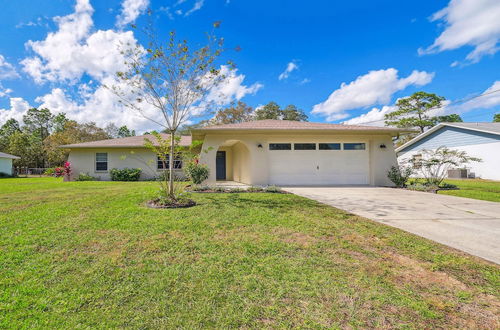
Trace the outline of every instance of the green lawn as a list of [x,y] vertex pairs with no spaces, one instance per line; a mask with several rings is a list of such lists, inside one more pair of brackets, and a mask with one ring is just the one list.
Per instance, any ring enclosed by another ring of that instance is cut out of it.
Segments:
[[460,188],[459,190],[439,191],[440,194],[444,194],[477,199],[498,202],[500,202],[500,181],[493,181],[477,179],[468,179],[466,180],[446,180],[445,182],[456,185]]
[[311,328],[365,327],[404,328],[499,328],[500,267],[390,227],[385,226],[294,195],[280,194],[194,194],[199,205],[190,209],[162,210],[144,208],[143,203],[156,189],[155,183],[79,182],[64,183],[54,178],[0,179],[0,328],[108,328],[113,327],[152,328],[306,327]]

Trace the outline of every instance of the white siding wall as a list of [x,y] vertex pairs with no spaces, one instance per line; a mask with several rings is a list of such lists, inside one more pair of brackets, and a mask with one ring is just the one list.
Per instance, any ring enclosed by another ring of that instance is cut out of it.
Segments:
[[8,158],[0,158],[0,173],[5,173],[9,175],[12,175],[12,159]]

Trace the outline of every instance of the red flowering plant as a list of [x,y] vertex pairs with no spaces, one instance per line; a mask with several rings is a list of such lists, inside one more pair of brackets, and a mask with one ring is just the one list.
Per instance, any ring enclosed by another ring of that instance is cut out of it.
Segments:
[[57,177],[67,176],[69,179],[69,177],[71,174],[71,165],[69,162],[65,162],[64,166],[62,167],[56,167],[54,170],[54,176]]
[[62,167],[56,167],[54,170],[54,176],[57,177],[62,177],[64,174],[64,168]]
[[66,161],[64,165],[63,172],[64,170],[64,175],[65,175],[69,178],[71,174],[72,170],[71,172],[71,163],[67,161]]

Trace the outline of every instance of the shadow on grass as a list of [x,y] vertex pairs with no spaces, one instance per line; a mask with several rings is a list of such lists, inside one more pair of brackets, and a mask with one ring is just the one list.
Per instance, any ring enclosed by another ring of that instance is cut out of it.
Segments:
[[208,199],[210,204],[220,207],[228,206],[241,207],[259,207],[269,209],[284,209],[288,210],[301,207],[320,209],[324,206],[314,201],[300,198],[299,200],[295,195],[255,193],[246,193],[242,194],[234,193],[222,194],[205,194],[204,198],[198,201],[199,205],[206,204]]

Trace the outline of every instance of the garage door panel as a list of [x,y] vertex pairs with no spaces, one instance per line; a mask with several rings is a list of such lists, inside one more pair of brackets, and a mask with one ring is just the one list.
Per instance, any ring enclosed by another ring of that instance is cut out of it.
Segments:
[[357,184],[362,185],[369,184],[369,155],[367,150],[316,150],[298,151],[292,150],[290,151],[270,151],[269,160],[269,183],[279,185],[344,185]]

